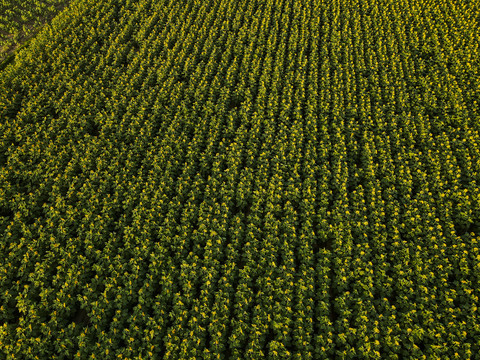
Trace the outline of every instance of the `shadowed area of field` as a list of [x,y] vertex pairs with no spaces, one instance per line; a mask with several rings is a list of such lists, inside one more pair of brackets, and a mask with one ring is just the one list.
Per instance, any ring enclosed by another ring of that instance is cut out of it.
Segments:
[[15,52],[26,45],[30,39],[34,37],[37,33],[70,3],[70,0],[55,0],[53,5],[45,5],[43,0],[32,4],[31,0],[22,6],[23,1],[12,0],[8,0],[1,3],[0,6],[0,71],[7,65],[13,61]]

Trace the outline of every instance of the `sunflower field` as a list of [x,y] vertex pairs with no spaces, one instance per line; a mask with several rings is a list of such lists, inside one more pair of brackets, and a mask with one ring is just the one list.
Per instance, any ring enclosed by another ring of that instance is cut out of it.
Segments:
[[[0,73],[0,359],[186,359],[480,359],[480,6],[470,0],[72,0]],[[37,1],[53,11],[57,0]],[[5,0],[0,5],[14,13],[13,1]]]

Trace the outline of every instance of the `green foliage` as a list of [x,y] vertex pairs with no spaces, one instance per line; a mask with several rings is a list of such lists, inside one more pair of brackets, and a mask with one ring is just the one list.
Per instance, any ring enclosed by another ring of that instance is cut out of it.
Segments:
[[[69,0],[0,0],[0,61],[12,56],[9,52],[23,43],[40,29],[46,22],[50,20],[69,3]],[[0,66],[0,71],[5,64],[2,63]]]
[[33,40],[0,75],[0,354],[9,359],[467,359],[480,353],[480,319],[478,313],[480,290],[480,148],[478,6],[461,1],[365,0],[332,1],[264,0],[83,0],[74,2]]

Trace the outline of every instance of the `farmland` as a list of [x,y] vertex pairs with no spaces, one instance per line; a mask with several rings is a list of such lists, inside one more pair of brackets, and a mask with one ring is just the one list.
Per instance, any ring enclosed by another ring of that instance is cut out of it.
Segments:
[[0,5],[0,63],[3,60],[28,39],[30,39],[46,22],[52,18],[69,3],[69,0],[1,0]]
[[459,0],[156,0],[76,0],[44,27],[0,74],[0,359],[477,359],[480,352],[480,39],[480,9],[473,1]]

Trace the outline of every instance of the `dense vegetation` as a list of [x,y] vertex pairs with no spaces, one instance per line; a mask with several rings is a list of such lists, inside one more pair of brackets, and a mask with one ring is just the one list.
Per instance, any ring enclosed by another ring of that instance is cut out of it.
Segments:
[[0,0],[0,62],[12,52],[17,47],[36,32],[40,27],[53,17],[70,2],[68,0]]
[[14,359],[470,359],[480,354],[480,164],[479,7],[467,0],[204,0],[77,0],[38,35],[0,75],[0,358]]

